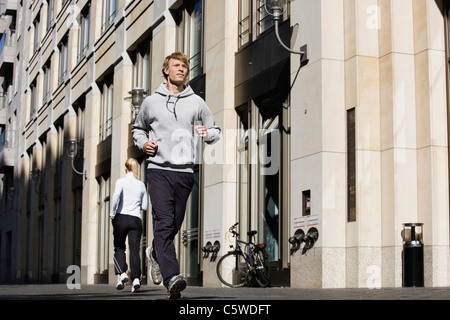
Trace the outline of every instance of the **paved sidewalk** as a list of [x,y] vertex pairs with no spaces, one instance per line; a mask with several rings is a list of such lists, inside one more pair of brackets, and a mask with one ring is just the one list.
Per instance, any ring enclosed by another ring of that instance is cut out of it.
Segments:
[[[360,289],[312,289],[282,288],[278,287],[272,288],[212,288],[189,286],[182,294],[181,301],[196,301],[207,300],[211,301],[230,300],[254,300],[263,301],[286,300],[450,300],[450,288],[404,288]],[[81,285],[81,289],[69,289],[66,284],[46,284],[24,285],[0,285],[0,300],[167,300],[166,290],[161,286],[143,285],[137,293],[131,293],[131,287],[127,286],[121,291],[115,289],[114,285]]]
[[[14,310],[22,316],[44,316],[48,319],[75,318],[84,319],[88,318],[131,319],[161,317],[165,320],[184,319],[242,319],[249,320],[303,318],[316,317],[344,317],[348,319],[364,316],[384,318],[388,316],[401,318],[407,315],[417,317],[427,310],[436,315],[440,315],[446,312],[450,298],[450,288],[394,288],[372,289],[318,289],[274,288],[209,288],[189,286],[178,300],[168,300],[165,287],[144,284],[138,292],[132,294],[129,285],[119,292],[113,285],[81,285],[80,289],[70,289],[64,284],[44,284],[42,285],[0,285],[0,307],[4,310]],[[432,309],[422,302],[440,299],[441,303],[432,302]],[[74,305],[74,301],[80,302]]]

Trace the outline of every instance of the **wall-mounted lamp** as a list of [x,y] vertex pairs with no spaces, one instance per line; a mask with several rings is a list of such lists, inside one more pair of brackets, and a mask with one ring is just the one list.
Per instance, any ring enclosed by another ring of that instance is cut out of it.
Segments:
[[289,243],[292,245],[291,250],[291,255],[295,252],[300,249],[301,244],[304,243],[304,248],[303,246],[302,254],[305,254],[308,250],[312,248],[317,241],[319,237],[319,232],[315,227],[311,227],[305,235],[304,231],[302,229],[298,229],[293,236],[289,238]]
[[319,237],[319,233],[318,231],[315,227],[311,227],[313,228],[310,228],[305,236],[305,244],[304,251],[305,249],[307,250],[311,249],[317,241]]
[[77,140],[75,139],[69,139],[66,144],[66,148],[67,154],[72,160],[72,165],[73,171],[80,175],[84,175],[86,181],[87,177],[87,171],[84,172],[84,173],[77,170],[76,169],[74,166],[74,159],[77,154],[78,144]]
[[15,189],[14,187],[10,187],[8,190],[7,195],[8,200],[12,201],[13,199],[14,201],[15,193]]
[[289,238],[288,242],[292,245],[291,250],[291,254],[292,254],[298,250],[299,250],[301,245],[304,241],[304,239],[305,235],[303,230],[301,229],[297,229],[293,236]]
[[202,246],[202,251],[204,252],[203,259],[208,258],[210,251],[211,253],[212,245],[212,244],[209,240],[203,248]]
[[32,182],[36,185],[38,183],[41,173],[39,169],[37,168],[33,168],[30,173],[30,175]]
[[215,261],[218,253],[220,249],[220,243],[217,239],[212,245],[210,241],[209,240],[203,248],[202,246],[202,251],[204,252],[203,259],[208,258],[210,252],[212,255],[210,261],[213,262]]
[[281,39],[279,33],[279,22],[281,18],[287,9],[287,4],[295,0],[259,0],[264,6],[267,13],[273,17],[275,24],[275,32],[278,40],[282,47],[291,53],[300,55],[300,61],[302,67],[308,63],[307,52],[307,46],[306,44],[301,47],[299,51],[294,50],[285,45]]
[[38,194],[38,183],[41,175],[41,171],[37,168],[33,168],[30,172],[31,181],[33,182],[35,189],[36,194]]
[[140,108],[140,107],[148,93],[147,91],[146,91],[142,88],[134,88],[128,93],[132,95],[129,97],[124,98],[125,101],[130,102],[131,102],[132,111],[135,117],[139,112]]

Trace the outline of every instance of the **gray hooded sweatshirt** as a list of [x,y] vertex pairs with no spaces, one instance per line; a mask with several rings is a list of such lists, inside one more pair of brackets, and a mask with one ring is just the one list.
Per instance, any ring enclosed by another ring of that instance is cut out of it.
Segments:
[[168,90],[167,84],[163,83],[155,92],[144,100],[132,128],[133,139],[136,146],[141,150],[146,142],[150,140],[156,140],[158,147],[155,155],[148,158],[148,168],[156,168],[174,171],[189,172],[193,172],[193,167],[196,161],[197,148],[197,144],[200,139],[197,134],[194,128],[196,124],[202,124],[207,129],[207,136],[203,140],[209,144],[216,142],[220,137],[220,128],[216,125],[212,114],[208,107],[203,99],[194,93],[189,85],[179,94],[175,95]]

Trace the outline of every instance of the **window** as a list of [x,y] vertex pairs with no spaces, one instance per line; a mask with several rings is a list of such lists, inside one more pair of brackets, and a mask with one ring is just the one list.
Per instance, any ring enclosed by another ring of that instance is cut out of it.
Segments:
[[85,10],[82,11],[80,15],[80,28],[78,36],[78,47],[77,62],[78,62],[84,58],[89,48],[89,38],[90,16],[90,5],[88,5]]
[[51,96],[50,79],[51,72],[50,67],[50,59],[43,67],[43,78],[44,76],[43,83],[43,105],[47,103]]
[[37,51],[40,47],[40,34],[39,30],[40,26],[40,16],[38,15],[34,21],[33,23],[34,29],[34,36],[33,47],[33,51]]
[[[8,122],[4,125],[0,126],[0,133],[1,131],[0,140],[0,153],[4,148],[11,149],[12,149],[16,147],[15,126],[15,119],[11,120],[12,119],[8,119]],[[15,117],[15,115],[12,116]]]
[[110,235],[109,227],[111,223],[109,215],[110,207],[110,176],[105,177],[101,176],[98,179],[98,241],[97,243],[98,247],[97,266],[96,270],[98,275],[107,275],[109,266],[109,233]]
[[274,26],[274,21],[272,17],[267,11],[265,8],[265,6],[262,2],[258,2],[257,15],[257,33],[258,35],[269,29],[270,27]]
[[150,52],[150,39],[146,39],[140,44],[134,53],[134,57],[132,72],[132,88],[142,88],[146,91],[150,91],[150,73],[151,69]]
[[189,24],[190,29],[189,36],[189,51],[190,75],[190,80],[198,76],[202,73],[202,15],[203,17],[202,8],[202,1],[197,1],[194,5],[191,12]]
[[[149,94],[150,90],[151,69],[150,50],[150,37],[138,45],[138,48],[134,52],[132,56],[133,61],[132,74],[132,88],[140,88]],[[132,122],[136,115],[137,115],[133,107],[132,110]]]
[[238,142],[239,140],[238,149],[238,210],[239,232],[241,234],[246,234],[246,232],[250,230],[249,221],[250,217],[249,216],[250,210],[249,193],[249,144],[249,119],[248,106],[244,105],[236,109],[239,115],[239,120]]
[[195,1],[185,1],[184,5],[179,8],[174,14],[177,25],[177,50],[185,52],[189,58],[190,70],[189,81],[203,74],[203,0],[197,0]]
[[56,165],[56,172],[60,173],[62,169],[62,164],[64,153],[64,131],[63,127],[57,124],[56,126],[57,134],[57,141],[56,160],[57,158]]
[[116,15],[117,0],[103,0],[102,15],[102,33],[107,30],[114,20]]
[[101,97],[100,132],[100,141],[105,140],[112,132],[112,119],[113,97],[113,80],[111,75],[103,84],[101,89],[102,89]]
[[30,114],[30,120],[33,118],[36,112],[36,99],[37,93],[36,84],[36,80],[35,80],[31,83],[30,88],[30,111],[29,116]]
[[347,111],[347,221],[350,222],[356,221],[356,154],[355,121],[355,107]]
[[240,47],[251,41],[251,18],[250,14],[251,10],[251,1],[247,0],[239,0],[239,33],[238,37],[239,41],[239,47]]
[[19,90],[19,74],[21,69],[20,68],[20,53],[19,53],[16,58],[14,66],[14,80],[13,84],[14,88],[14,96]]
[[51,29],[54,19],[54,0],[48,0],[47,3],[47,31]]
[[283,255],[287,244],[281,239],[286,227],[284,222],[287,218],[283,211],[283,203],[287,203],[289,191],[287,181],[283,181],[283,173],[289,168],[281,166],[281,160],[288,155],[288,148],[282,148],[283,138],[279,128],[282,123],[282,106],[270,103],[256,105],[255,101],[249,101],[244,105],[236,108],[240,120],[239,124],[237,158],[238,188],[237,192],[238,200],[238,217],[240,233],[244,235],[252,229],[258,229],[257,241],[266,243],[269,261],[276,265],[280,262],[285,263],[288,257]]
[[[16,39],[19,39],[21,36],[23,21],[23,14],[18,14],[17,19],[17,23],[15,24],[15,28],[17,31],[17,35]],[[23,11],[23,5],[21,0],[19,3],[19,5],[17,11],[22,13]]]
[[85,110],[84,103],[84,99],[82,105],[80,105],[76,111],[77,115],[77,123],[76,138],[79,143],[79,145],[83,145],[84,138],[85,120],[85,115],[84,108]]
[[47,147],[46,136],[44,133],[44,138],[42,139],[41,144],[42,144],[40,158],[41,156],[40,171],[40,176],[39,181],[37,186],[36,184],[36,188],[38,188],[39,210],[44,210],[45,202],[45,185],[47,168],[46,164],[47,160]]
[[[34,188],[31,174],[30,173],[28,180],[27,192],[26,205],[27,216],[29,216],[29,213],[31,209],[31,206],[33,194],[33,188]],[[29,172],[31,173],[34,167],[33,160],[33,154],[32,149],[31,149],[27,151],[28,157],[28,164]],[[27,228],[28,226],[28,221],[27,223]]]
[[6,145],[6,141],[5,126],[0,126],[0,151],[1,153]]
[[[280,244],[280,217],[281,199],[280,174],[279,159],[281,159],[281,142],[278,128],[280,119],[279,115],[272,115],[268,116],[262,113],[259,118],[260,129],[258,133],[258,142],[259,182],[258,186],[259,192],[259,204],[258,233],[259,241],[266,243],[269,261],[277,261],[279,256]],[[275,105],[270,107],[275,109]]]
[[64,81],[67,75],[68,65],[68,42],[67,35],[61,42],[58,48],[60,52],[59,61],[58,82],[58,86],[62,84]]

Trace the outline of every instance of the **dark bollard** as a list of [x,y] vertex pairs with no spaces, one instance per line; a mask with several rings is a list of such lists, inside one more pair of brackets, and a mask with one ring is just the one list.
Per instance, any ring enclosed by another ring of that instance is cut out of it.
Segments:
[[403,287],[424,287],[424,249],[422,227],[424,223],[404,223],[402,233],[403,241]]

